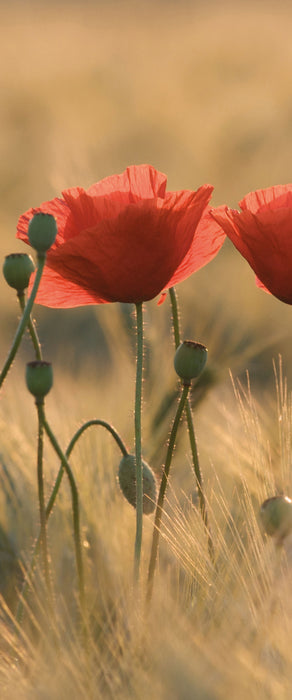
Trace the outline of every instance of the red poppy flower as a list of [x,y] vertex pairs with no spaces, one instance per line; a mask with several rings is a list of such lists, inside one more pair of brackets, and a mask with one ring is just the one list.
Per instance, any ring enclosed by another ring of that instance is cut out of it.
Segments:
[[210,210],[211,215],[222,228],[238,250],[246,259],[256,274],[256,284],[285,303],[292,304],[292,184],[282,186],[276,186],[252,192],[245,196],[239,204],[242,210],[241,212],[223,207]]
[[23,214],[18,221],[17,236],[28,243],[28,224],[34,214],[41,211],[55,215],[58,227],[57,238],[47,254],[46,264],[37,297],[37,302],[50,307],[70,307],[119,301],[136,303],[154,298],[158,294],[186,278],[213,258],[221,246],[225,237],[220,227],[211,218],[212,226],[208,228],[205,218],[200,224],[213,190],[212,186],[204,185],[195,192],[189,191],[166,192],[166,176],[147,165],[129,166],[124,173],[106,178],[90,187],[87,191],[79,187],[67,189],[57,198]]

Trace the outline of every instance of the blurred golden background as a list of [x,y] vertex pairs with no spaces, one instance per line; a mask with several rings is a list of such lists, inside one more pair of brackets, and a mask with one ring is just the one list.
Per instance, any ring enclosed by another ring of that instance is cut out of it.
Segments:
[[[290,42],[292,10],[289,2],[251,2],[181,1],[37,2],[22,1],[0,4],[1,103],[0,108],[0,250],[3,255],[26,248],[14,238],[18,216],[28,208],[58,195],[63,188],[75,185],[86,186],[133,163],[150,163],[168,175],[168,189],[195,189],[206,181],[214,185],[213,203],[234,206],[249,190],[291,181],[292,144],[290,136],[292,124],[292,93],[291,86],[292,46]],[[291,356],[290,309],[255,288],[253,273],[228,242],[216,260],[181,287],[182,300],[188,307],[190,331],[197,334],[216,312],[217,325],[235,325],[265,344],[281,338],[278,350]],[[52,328],[59,328],[60,342],[64,349],[69,335],[72,354],[72,339],[76,338],[76,353],[80,351],[78,338],[83,335],[95,312],[90,308],[67,313],[42,309],[35,312],[47,340],[49,354],[54,352],[50,338]],[[2,330],[0,347],[2,359],[14,327],[14,295],[1,280],[0,316]],[[100,338],[88,335],[87,348]],[[98,309],[100,323],[109,310]]]
[[[141,652],[140,628],[128,597],[131,578],[135,512],[122,497],[116,482],[118,456],[107,435],[92,434],[77,448],[73,466],[80,489],[83,533],[87,553],[88,589],[94,605],[101,663],[93,656],[92,695],[87,691],[87,669],[69,624],[56,673],[54,655],[31,662],[32,685],[27,685],[26,664],[8,663],[0,667],[0,686],[7,688],[5,697],[49,697],[96,698],[99,688],[109,687],[106,697],[125,698],[239,698],[285,700],[291,658],[289,605],[291,601],[289,585],[283,601],[286,617],[269,619],[260,602],[274,575],[274,549],[265,545],[256,519],[261,501],[276,491],[291,489],[291,400],[278,369],[278,397],[272,361],[282,354],[283,372],[292,381],[292,309],[256,287],[252,270],[228,241],[211,263],[178,287],[183,335],[206,344],[210,350],[207,368],[193,393],[196,432],[220,566],[220,576],[206,559],[205,536],[195,507],[195,486],[185,425],[179,432],[166,508],[156,606],[147,633],[147,660]],[[165,0],[43,1],[0,1],[0,256],[29,249],[15,238],[18,216],[30,207],[59,195],[62,189],[78,185],[85,187],[132,164],[149,163],[168,175],[168,189],[196,189],[205,182],[214,184],[213,204],[234,206],[250,190],[291,182],[292,144],[292,6],[290,1]],[[69,310],[33,309],[46,360],[53,360],[55,383],[47,402],[48,414],[64,447],[82,420],[96,417],[111,421],[133,449],[133,407],[135,368],[135,324],[130,306],[115,304]],[[20,556],[26,563],[38,528],[35,468],[36,417],[31,396],[25,391],[24,362],[33,358],[29,339],[25,339],[1,393],[0,550],[0,588],[9,602],[15,597],[14,582]],[[145,359],[143,455],[160,476],[177,392],[168,300],[159,308],[155,299],[145,305]],[[64,489],[49,527],[55,585],[71,606],[73,573],[70,500]],[[4,363],[20,315],[15,292],[0,277],[0,366]],[[46,446],[45,482],[48,495],[57,469],[55,454]],[[152,528],[151,519],[145,519],[144,573]],[[106,681],[95,678],[103,664],[108,671]],[[129,641],[134,629],[139,637],[134,652]],[[243,383],[232,387],[229,371]],[[251,393],[244,374],[249,370]]]

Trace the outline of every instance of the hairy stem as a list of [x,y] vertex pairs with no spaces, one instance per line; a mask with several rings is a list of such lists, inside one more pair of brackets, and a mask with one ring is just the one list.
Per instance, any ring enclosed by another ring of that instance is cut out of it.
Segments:
[[189,388],[189,384],[184,386],[173,423],[169,441],[165,464],[163,471],[156,508],[154,525],[150,558],[148,573],[146,601],[149,604],[152,596],[153,585],[158,551],[161,519],[163,511],[164,498],[167,485],[177,432],[180,420],[184,409],[188,394]]
[[43,424],[44,429],[54,449],[61,461],[63,468],[67,474],[70,486],[72,503],[73,523],[76,564],[78,580],[78,584],[80,607],[83,614],[85,617],[85,604],[84,581],[84,576],[80,527],[79,504],[79,498],[77,486],[71,469],[67,459],[60,447],[46,419],[43,407],[40,407]]
[[22,317],[20,320],[14,339],[0,376],[0,387],[1,387],[18,350],[24,332],[29,322],[30,316],[40,282],[46,258],[46,254],[38,254],[37,261],[37,268],[34,282],[31,294],[27,301]]
[[135,407],[135,450],[136,472],[136,531],[134,561],[134,580],[137,584],[139,580],[140,563],[142,544],[143,518],[143,485],[142,462],[141,431],[142,394],[143,351],[143,311],[142,302],[136,305],[137,331],[137,353],[136,376]]
[[214,549],[210,526],[209,526],[207,509],[203,486],[202,474],[200,468],[197,448],[190,402],[191,401],[187,401],[186,410],[187,419],[189,436],[192,455],[193,466],[195,475],[197,488],[198,492],[200,509],[202,518],[207,534],[209,555],[212,561],[214,561]]
[[43,404],[43,398],[40,402],[36,401],[38,416],[38,438],[37,461],[38,496],[39,500],[40,524],[40,543],[43,562],[43,566],[48,598],[51,610],[53,609],[53,599],[50,575],[47,535],[45,502],[44,493],[43,462],[43,436],[44,432],[43,419],[43,411],[41,407]]
[[[89,428],[93,426],[99,426],[103,427],[109,431],[117,443],[123,455],[126,456],[128,452],[121,438],[115,429],[110,424],[105,421],[97,419],[92,419],[83,424],[76,432],[73,436],[65,452],[65,457],[68,459],[82,434]],[[19,624],[21,622],[23,614],[23,602],[26,596],[31,576],[36,564],[36,559],[40,549],[41,533],[39,533],[35,543],[33,552],[29,568],[26,574],[25,580],[22,587],[21,594],[16,613],[16,619]],[[45,513],[47,522],[53,508],[62,480],[64,472],[63,462],[60,466],[53,489],[46,507]]]
[[[42,356],[41,347],[37,332],[33,321],[30,314],[27,326],[29,331],[35,352],[36,360],[42,361]],[[25,306],[25,292],[18,292],[17,294],[22,312],[24,312]]]
[[[198,493],[200,509],[203,522],[206,530],[208,541],[208,547],[209,555],[212,561],[214,560],[214,547],[210,528],[208,519],[208,515],[205,496],[204,493],[203,480],[199,462],[191,407],[189,398],[186,404],[186,412],[189,436],[193,465]],[[170,288],[169,292],[171,303],[174,338],[176,349],[180,343],[180,336],[179,319],[177,297],[175,288]]]

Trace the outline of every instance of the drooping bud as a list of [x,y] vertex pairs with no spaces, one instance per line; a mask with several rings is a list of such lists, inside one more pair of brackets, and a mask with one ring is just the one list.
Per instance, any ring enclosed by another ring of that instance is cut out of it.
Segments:
[[185,340],[180,344],[176,351],[174,359],[174,367],[179,377],[187,384],[189,384],[191,380],[198,377],[204,369],[207,359],[207,355],[208,351],[205,345],[198,342]]
[[[125,497],[133,507],[136,507],[136,461],[134,455],[128,454],[122,458],[119,467],[118,476],[120,487]],[[143,489],[143,514],[149,514],[153,512],[155,508],[157,495],[156,478],[154,473],[149,465],[144,461],[142,461]]]
[[13,253],[6,256],[3,265],[3,274],[7,283],[18,292],[21,293],[28,287],[30,277],[35,268],[35,265],[33,259],[25,253]]
[[30,393],[34,395],[36,399],[43,399],[45,395],[49,392],[53,384],[53,372],[51,363],[37,360],[38,361],[33,361],[27,364],[26,369],[26,381],[27,387]]
[[43,254],[51,247],[55,240],[57,233],[57,223],[55,217],[49,213],[37,212],[29,222],[28,231],[28,236],[31,246],[34,247],[37,252]]
[[292,532],[292,501],[289,497],[282,495],[269,498],[262,504],[260,511],[260,518],[264,529],[267,535],[274,537],[280,542],[289,534]]

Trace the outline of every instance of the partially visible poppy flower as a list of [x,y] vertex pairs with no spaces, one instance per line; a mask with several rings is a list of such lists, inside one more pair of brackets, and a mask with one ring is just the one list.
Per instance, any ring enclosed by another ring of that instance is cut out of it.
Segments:
[[256,282],[259,287],[272,294],[285,303],[292,304],[292,184],[269,187],[265,189],[252,192],[245,196],[239,204],[242,210],[241,212],[224,207],[219,207],[210,211],[212,217],[219,224],[238,250],[246,259],[256,274]]
[[211,185],[204,185],[196,191],[166,192],[166,176],[148,165],[129,166],[123,174],[110,176],[91,186],[87,191],[79,187],[64,190],[61,196],[29,210],[19,218],[16,235],[28,244],[28,224],[33,215],[38,212],[50,213],[56,217],[58,232],[55,242],[47,253],[47,259],[36,301],[46,306],[67,308],[91,304],[114,302],[132,302],[137,303],[148,300],[186,278],[210,261],[220,249],[225,237],[221,228],[209,216],[209,226],[206,222],[207,208],[213,189]]

